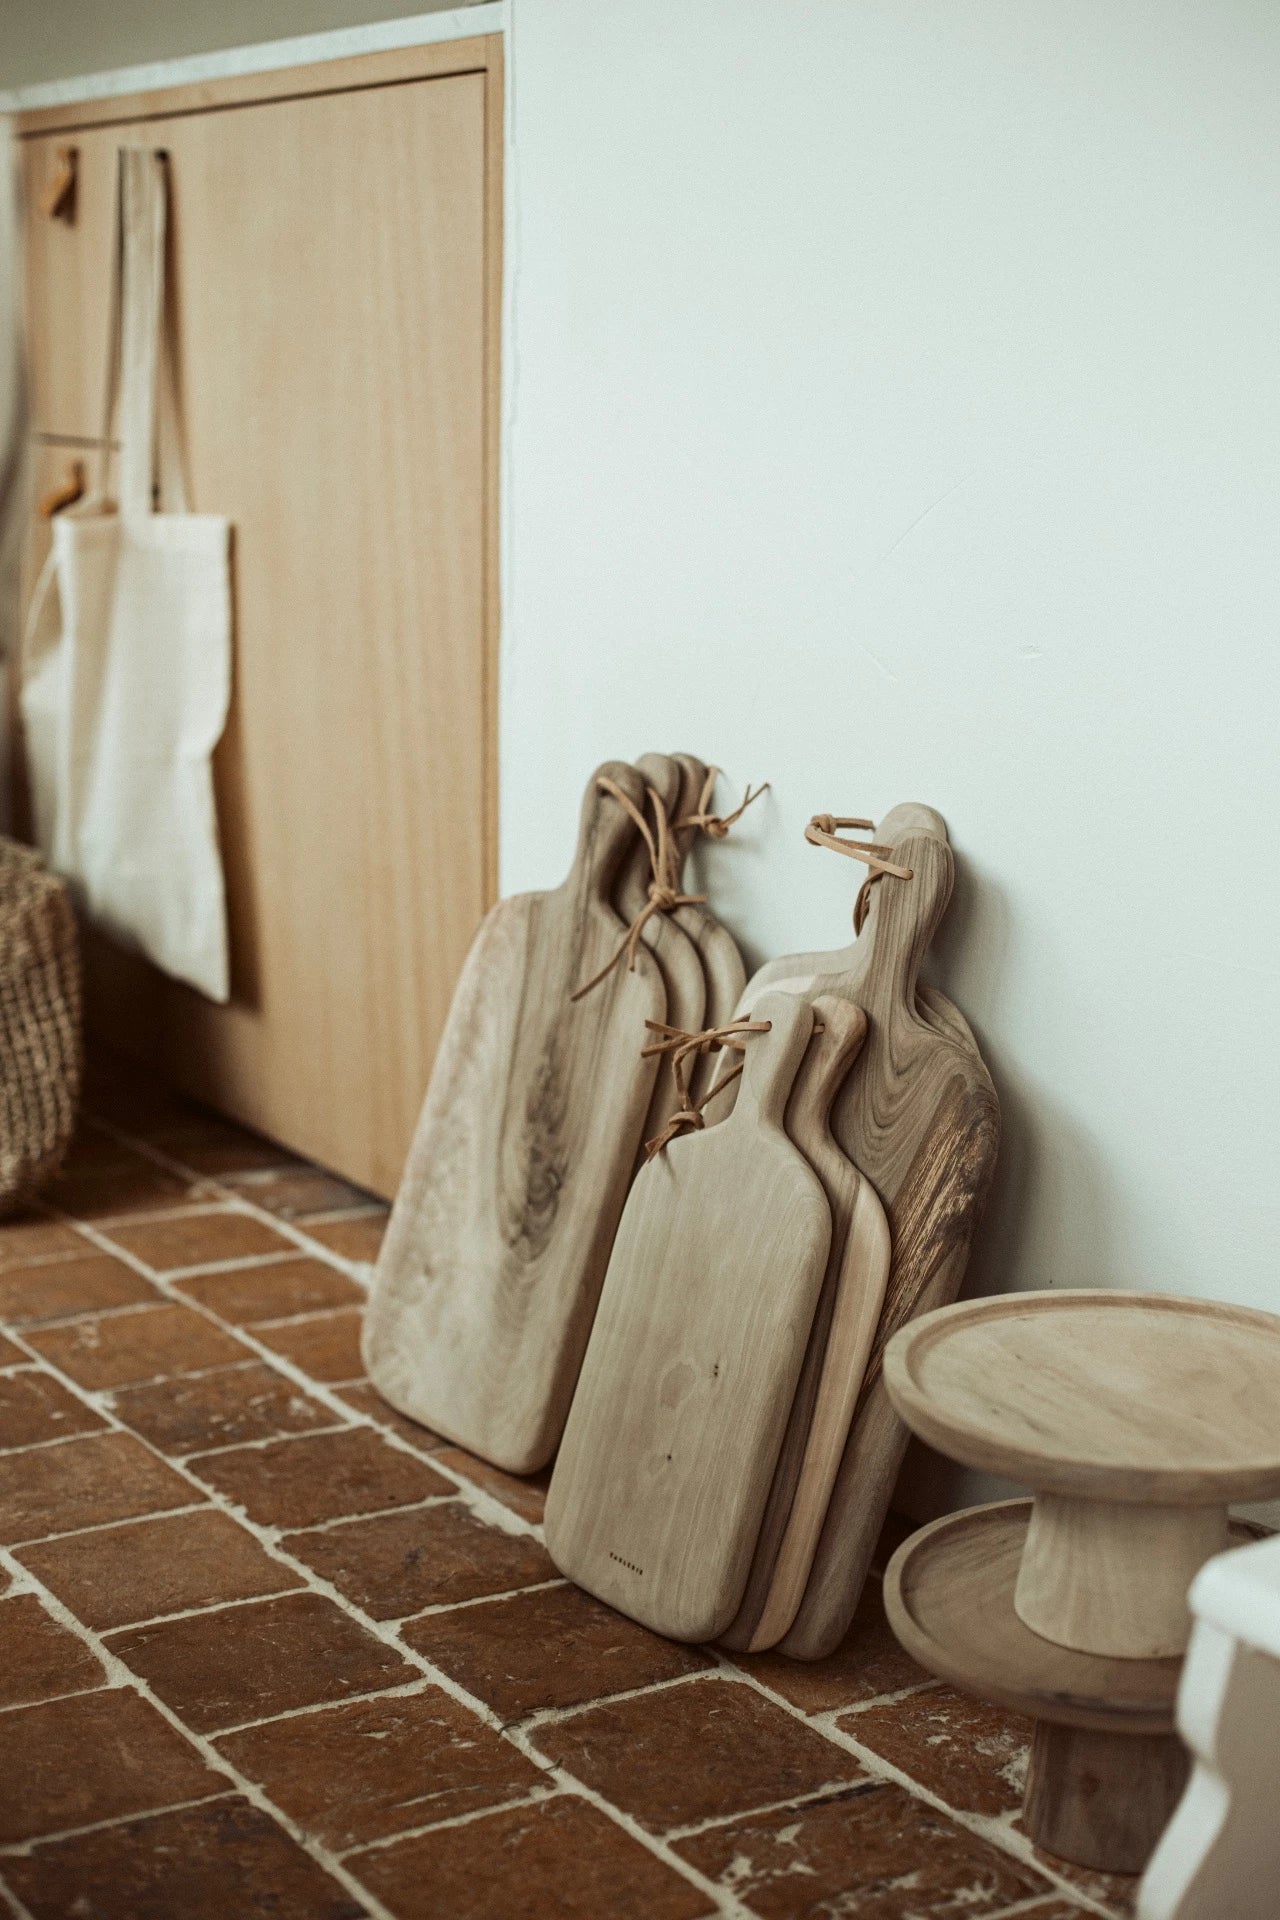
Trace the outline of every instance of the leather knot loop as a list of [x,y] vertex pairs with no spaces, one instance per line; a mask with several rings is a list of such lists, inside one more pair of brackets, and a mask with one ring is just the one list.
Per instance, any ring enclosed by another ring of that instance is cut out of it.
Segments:
[[836,816],[826,813],[813,815],[805,830],[805,838],[811,844],[822,846],[865,863],[870,870],[856,897],[853,915],[855,935],[860,934],[868,912],[872,886],[885,875],[910,881],[913,872],[890,859],[893,849],[871,843],[861,843],[840,838],[839,829],[874,831],[875,821],[853,816]]
[[670,1055],[679,1104],[661,1132],[645,1145],[646,1163],[660,1153],[681,1130],[700,1130],[705,1127],[704,1109],[743,1072],[744,1060],[719,1078],[702,1100],[695,1103],[691,1098],[687,1078],[687,1063],[693,1057],[726,1048],[745,1053],[746,1035],[771,1031],[771,1022],[739,1019],[720,1027],[692,1032],[647,1020],[646,1029],[663,1037],[642,1049],[642,1057],[666,1054]]
[[608,794],[620,803],[641,832],[650,855],[651,875],[646,901],[608,962],[594,976],[570,996],[575,1003],[602,981],[626,955],[628,971],[634,971],[639,944],[645,926],[656,912],[669,913],[684,905],[705,904],[706,895],[685,895],[678,888],[680,858],[662,798],[650,785],[646,787],[647,797],[653,808],[657,830],[656,838],[643,814],[620,787],[607,776],[599,776],[598,789]]
[[770,783],[766,782],[754,790],[748,784],[743,801],[738,808],[728,815],[720,816],[710,813],[709,809],[720,769],[714,766],[709,768],[695,811],[672,823],[674,831],[689,829],[700,831],[715,839],[723,839],[752,803],[768,788]]

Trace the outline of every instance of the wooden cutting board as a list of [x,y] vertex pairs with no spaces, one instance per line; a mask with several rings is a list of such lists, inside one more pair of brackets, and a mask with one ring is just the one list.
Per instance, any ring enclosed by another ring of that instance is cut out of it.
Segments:
[[[935,815],[899,833],[891,817],[877,829],[877,841],[894,845],[896,861],[913,871],[909,882],[884,876],[874,887],[865,925],[844,969],[818,976],[807,991],[850,999],[869,1016],[869,1041],[831,1111],[835,1141],[879,1193],[890,1223],[892,1258],[886,1297],[859,1402],[834,1485],[804,1599],[780,1650],[799,1658],[822,1658],[838,1645],[852,1619],[906,1446],[907,1432],[888,1402],[880,1372],[880,1355],[892,1334],[915,1315],[951,1301],[959,1289],[973,1232],[993,1174],[999,1136],[999,1112],[994,1087],[965,1023],[922,1011],[918,994],[919,965],[949,901],[954,861]],[[793,960],[772,966],[790,980],[802,973]]]
[[[704,1026],[706,983],[703,963],[693,936],[679,916],[692,909],[677,909],[674,914],[653,914],[645,924],[641,936],[656,957],[666,988],[668,1024],[696,1032]],[[637,834],[635,845],[623,863],[614,900],[625,923],[631,924],[646,905],[653,866],[644,838]],[[677,817],[684,784],[683,771],[673,758],[649,753],[636,762],[636,770],[662,801],[669,820]],[[641,1136],[641,1160],[645,1143],[659,1134],[679,1102],[669,1064],[663,1059],[654,1081],[649,1108]],[[637,1044],[643,1045],[654,1036],[641,1034]]]
[[791,1627],[802,1599],[879,1320],[890,1264],[890,1229],[877,1194],[834,1142],[828,1126],[830,1108],[867,1036],[867,1016],[853,1003],[825,996],[814,1002],[817,1025],[788,1103],[785,1122],[788,1135],[820,1178],[832,1212],[832,1237],[828,1264],[786,1433],[773,1480],[742,1606],[722,1642],[731,1648],[757,1651],[774,1645]]
[[[577,1003],[570,994],[608,961],[626,931],[612,904],[615,881],[637,832],[618,801],[599,791],[594,776],[584,799],[578,848],[568,877],[554,892],[513,897],[494,907],[481,926],[460,979],[377,1268],[365,1323],[364,1352],[371,1380],[394,1407],[506,1469],[531,1473],[547,1463],[560,1439],[654,1084],[655,1062],[641,1058],[645,1019],[664,1020],[667,1001],[658,964],[642,944],[633,972],[621,963]],[[601,768],[639,807],[644,783],[634,768],[614,761]]]
[[[675,918],[696,943],[705,975],[705,1027],[720,1027],[731,1021],[745,985],[745,967],[735,938],[707,906],[699,904],[678,908]],[[696,811],[706,779],[706,766],[691,755],[678,754],[673,757],[683,773],[678,816],[687,818]],[[710,1089],[723,1065],[723,1055],[713,1052],[695,1060],[690,1077],[690,1094],[696,1103]],[[686,858],[697,836],[697,828],[684,830],[681,852]]]
[[548,1497],[545,1526],[548,1551],[564,1573],[598,1597],[662,1634],[697,1642],[723,1633],[739,1608],[827,1263],[831,1231],[830,1211],[819,1180],[786,1136],[782,1117],[813,1027],[813,1009],[802,1000],[771,994],[758,1007],[772,1029],[748,1039],[740,1094],[732,1118],[717,1128],[676,1139],[640,1173],[627,1203]]

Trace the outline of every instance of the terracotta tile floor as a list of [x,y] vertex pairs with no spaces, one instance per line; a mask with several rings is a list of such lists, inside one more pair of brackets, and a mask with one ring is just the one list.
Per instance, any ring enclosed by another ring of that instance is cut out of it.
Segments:
[[1035,1854],[1016,1824],[1028,1726],[930,1680],[895,1645],[873,1577],[846,1645],[817,1667],[769,1656],[735,1659],[662,1641],[559,1580],[540,1538],[546,1476],[517,1481],[393,1413],[361,1377],[357,1320],[386,1210],[351,1186],[117,1068],[96,1068],[78,1147],[43,1207],[0,1225],[0,1902],[28,1920],[355,1920],[688,1919],[707,1914],[907,1920],[1052,1920],[1132,1912],[1133,1884],[1066,1869]]

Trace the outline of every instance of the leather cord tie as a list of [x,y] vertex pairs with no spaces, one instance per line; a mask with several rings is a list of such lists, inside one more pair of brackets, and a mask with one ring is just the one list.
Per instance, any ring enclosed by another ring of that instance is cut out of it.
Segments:
[[893,848],[839,838],[839,829],[874,830],[875,821],[857,817],[820,814],[812,817],[805,829],[805,839],[811,844],[825,847],[865,863],[870,870],[859,891],[854,905],[853,920],[855,935],[860,934],[869,908],[871,888],[884,874],[907,881],[913,877],[913,871],[895,863],[890,858]]
[[754,790],[748,784],[743,802],[736,810],[725,816],[714,815],[708,811],[720,772],[719,768],[713,766],[708,769],[706,779],[694,812],[681,818],[673,823],[673,830],[696,829],[715,839],[724,838],[750,805],[770,786],[767,781]]
[[670,1058],[679,1104],[661,1132],[645,1144],[646,1162],[651,1160],[683,1130],[702,1130],[705,1126],[704,1109],[743,1072],[744,1059],[722,1076],[700,1102],[691,1100],[687,1077],[687,1062],[716,1049],[731,1049],[745,1054],[746,1035],[771,1031],[771,1022],[740,1019],[720,1027],[691,1032],[657,1022],[646,1021],[646,1029],[662,1037],[642,1049],[642,1058],[665,1055]]
[[684,905],[705,904],[706,895],[683,894],[679,889],[679,855],[661,796],[650,786],[645,790],[653,807],[657,829],[656,839],[643,813],[623,790],[607,776],[601,775],[597,783],[599,789],[619,802],[641,832],[650,855],[651,875],[646,902],[635,918],[614,954],[600,971],[571,995],[571,1001],[576,1002],[598,985],[626,955],[628,972],[634,970],[639,943],[645,927],[654,914],[671,912]]

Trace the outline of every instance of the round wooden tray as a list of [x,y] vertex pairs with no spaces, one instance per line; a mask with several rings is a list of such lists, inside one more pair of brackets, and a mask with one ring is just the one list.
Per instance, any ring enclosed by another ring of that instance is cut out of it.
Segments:
[[1117,1659],[1079,1652],[1042,1638],[1021,1622],[1014,1608],[1014,1591],[1033,1503],[1018,1499],[975,1508],[935,1521],[904,1543],[894,1555],[884,1577],[884,1603],[895,1636],[920,1664],[959,1687],[1040,1720],[1111,1733],[1157,1735],[1172,1731],[1181,1659]]
[[967,1302],[933,1312],[895,1336],[884,1354],[885,1380],[894,1404],[913,1430],[953,1459],[1023,1481],[1039,1491],[1116,1503],[1216,1505],[1280,1495],[1280,1317],[1248,1308],[1180,1297],[1082,1290],[1026,1294]]

